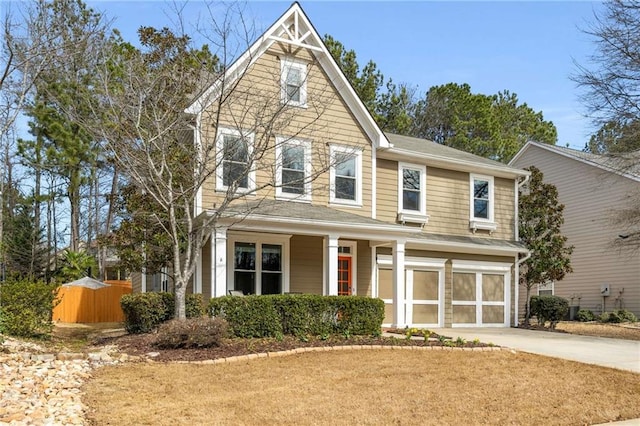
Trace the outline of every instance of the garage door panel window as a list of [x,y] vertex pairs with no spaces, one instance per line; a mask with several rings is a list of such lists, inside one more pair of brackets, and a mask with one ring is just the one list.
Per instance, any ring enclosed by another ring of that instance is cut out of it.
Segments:
[[482,274],[482,301],[493,301],[500,302],[504,301],[504,275],[486,274]]
[[459,301],[476,301],[476,275],[469,273],[453,273],[453,286],[452,299]]

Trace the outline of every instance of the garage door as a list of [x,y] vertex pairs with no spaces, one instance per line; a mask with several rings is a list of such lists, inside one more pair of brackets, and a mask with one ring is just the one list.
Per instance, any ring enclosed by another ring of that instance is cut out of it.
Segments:
[[452,279],[452,326],[456,327],[499,326],[510,326],[510,300],[511,264],[480,262],[464,262],[454,261]]
[[[407,257],[405,261],[405,273],[404,300],[400,302],[405,325],[416,327],[433,327],[444,326],[444,266],[445,260],[414,257]],[[385,325],[393,324],[394,301],[393,296],[393,277],[390,256],[378,256],[378,295],[385,303]]]

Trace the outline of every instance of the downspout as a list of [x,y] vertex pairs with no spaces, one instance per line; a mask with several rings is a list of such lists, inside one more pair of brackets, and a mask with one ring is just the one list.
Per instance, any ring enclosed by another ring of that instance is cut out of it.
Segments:
[[[515,241],[519,241],[519,189],[528,182],[530,178],[530,174],[524,177],[524,180],[520,181],[517,178],[514,182],[515,201],[514,212],[514,233]],[[516,326],[520,325],[518,319],[519,295],[519,266],[531,257],[531,253],[527,252],[526,256],[521,259],[516,259],[514,270],[516,283],[514,291],[514,299],[515,303],[514,314],[514,321]]]
[[515,306],[514,312],[515,322],[516,328],[519,324],[518,315],[519,314],[518,310],[519,304],[519,269],[520,265],[526,261],[532,256],[531,252],[527,252],[525,256],[521,259],[517,259],[514,267],[514,271],[516,283],[514,292]]

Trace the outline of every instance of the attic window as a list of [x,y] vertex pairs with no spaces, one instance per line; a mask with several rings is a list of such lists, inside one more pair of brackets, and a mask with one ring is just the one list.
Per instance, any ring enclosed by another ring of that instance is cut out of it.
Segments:
[[281,62],[281,103],[293,106],[306,107],[307,99],[306,78],[307,80],[307,65],[303,62],[290,59],[283,59]]

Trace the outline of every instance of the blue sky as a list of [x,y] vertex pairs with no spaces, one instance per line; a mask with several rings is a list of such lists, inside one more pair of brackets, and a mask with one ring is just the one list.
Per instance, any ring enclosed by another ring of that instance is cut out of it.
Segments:
[[[521,103],[525,102],[536,111],[542,111],[546,120],[552,120],[558,129],[558,145],[582,149],[594,130],[579,99],[580,92],[568,77],[576,71],[573,60],[585,65],[594,47],[592,39],[581,31],[593,21],[594,13],[603,8],[600,2],[574,1],[521,2],[517,1],[481,2],[440,2],[424,1],[402,2],[364,1],[342,2],[316,0],[299,2],[320,34],[330,34],[350,49],[354,49],[361,65],[372,58],[387,79],[416,85],[422,95],[432,86],[453,82],[470,84],[474,93],[493,94],[505,89],[517,94]],[[169,3],[158,1],[103,1],[88,1],[91,7],[104,12],[114,20],[113,26],[121,30],[126,40],[135,41],[135,30],[141,25],[172,26],[172,9]],[[248,1],[244,17],[253,22],[260,31],[271,25],[290,5],[289,1]],[[186,32],[196,34],[190,27],[204,10],[204,2],[191,1],[184,10]]]

